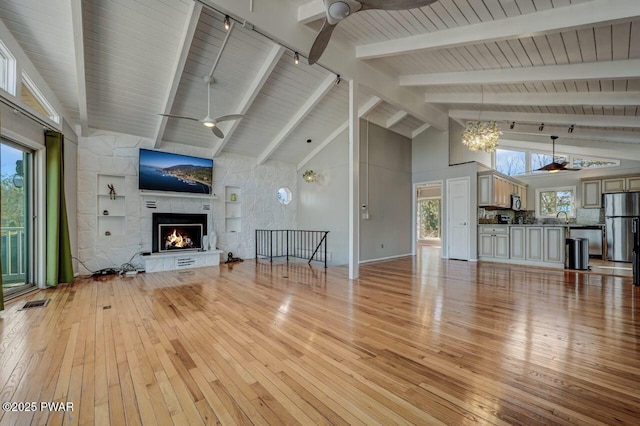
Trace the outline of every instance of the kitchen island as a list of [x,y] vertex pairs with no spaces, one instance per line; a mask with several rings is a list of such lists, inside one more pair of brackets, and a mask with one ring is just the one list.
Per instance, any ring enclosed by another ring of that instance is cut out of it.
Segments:
[[482,261],[489,261],[564,269],[565,263],[565,241],[569,225],[549,224],[515,224],[511,225],[489,224],[478,224],[478,259]]

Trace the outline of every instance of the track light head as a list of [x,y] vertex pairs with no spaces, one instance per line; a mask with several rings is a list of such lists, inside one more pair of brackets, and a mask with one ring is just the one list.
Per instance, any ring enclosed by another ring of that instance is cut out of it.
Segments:
[[294,62],[297,66],[299,63],[299,59],[300,61],[299,54],[298,52],[294,52]]
[[573,124],[569,127],[568,132],[569,133],[573,133],[574,129],[575,129],[575,125]]
[[339,85],[342,80],[340,75],[338,74],[337,73],[336,78],[335,84],[338,85]]
[[539,127],[539,131],[543,131],[544,129],[544,123],[541,123]]
[[229,15],[226,15],[224,19],[224,24],[225,30],[229,30],[230,28],[231,23]]
[[513,130],[515,126],[515,121],[510,124],[510,129]]

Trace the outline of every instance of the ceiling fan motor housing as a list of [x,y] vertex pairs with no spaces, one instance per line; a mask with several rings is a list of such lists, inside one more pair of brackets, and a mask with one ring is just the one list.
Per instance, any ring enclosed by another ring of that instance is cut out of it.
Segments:
[[350,15],[356,12],[361,9],[361,5],[358,1],[350,0],[325,0],[325,4],[327,12],[327,21],[332,25],[336,24]]

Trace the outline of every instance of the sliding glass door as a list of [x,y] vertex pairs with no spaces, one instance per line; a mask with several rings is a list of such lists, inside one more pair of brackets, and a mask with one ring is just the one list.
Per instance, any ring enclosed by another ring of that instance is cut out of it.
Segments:
[[0,144],[0,161],[1,189],[0,210],[1,239],[0,252],[2,268],[2,288],[5,298],[21,292],[33,285],[32,272],[32,223],[30,219],[32,208],[32,183],[31,174],[32,154],[29,150],[4,140]]

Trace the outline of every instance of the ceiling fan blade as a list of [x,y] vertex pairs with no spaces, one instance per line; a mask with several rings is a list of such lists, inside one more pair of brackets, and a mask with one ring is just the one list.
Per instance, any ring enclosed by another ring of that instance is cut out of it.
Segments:
[[216,118],[214,120],[217,122],[227,121],[240,119],[244,117],[244,115],[240,114],[229,114],[231,115],[227,115]]
[[538,169],[535,170],[537,171],[558,171],[565,170],[564,165],[560,163],[552,162]]
[[381,10],[405,10],[417,8],[429,5],[436,2],[438,0],[359,0],[362,5],[362,10],[380,9]]
[[308,62],[310,66],[316,63],[322,55],[326,48],[328,44],[335,26],[329,23],[325,17],[323,25],[316,38],[313,44],[310,52]]
[[159,114],[159,115],[171,118],[175,118],[184,119],[195,121],[200,121],[200,119],[191,117],[181,116],[169,114]]
[[211,128],[211,129],[215,136],[222,139],[224,138],[224,133],[216,126],[215,126]]

